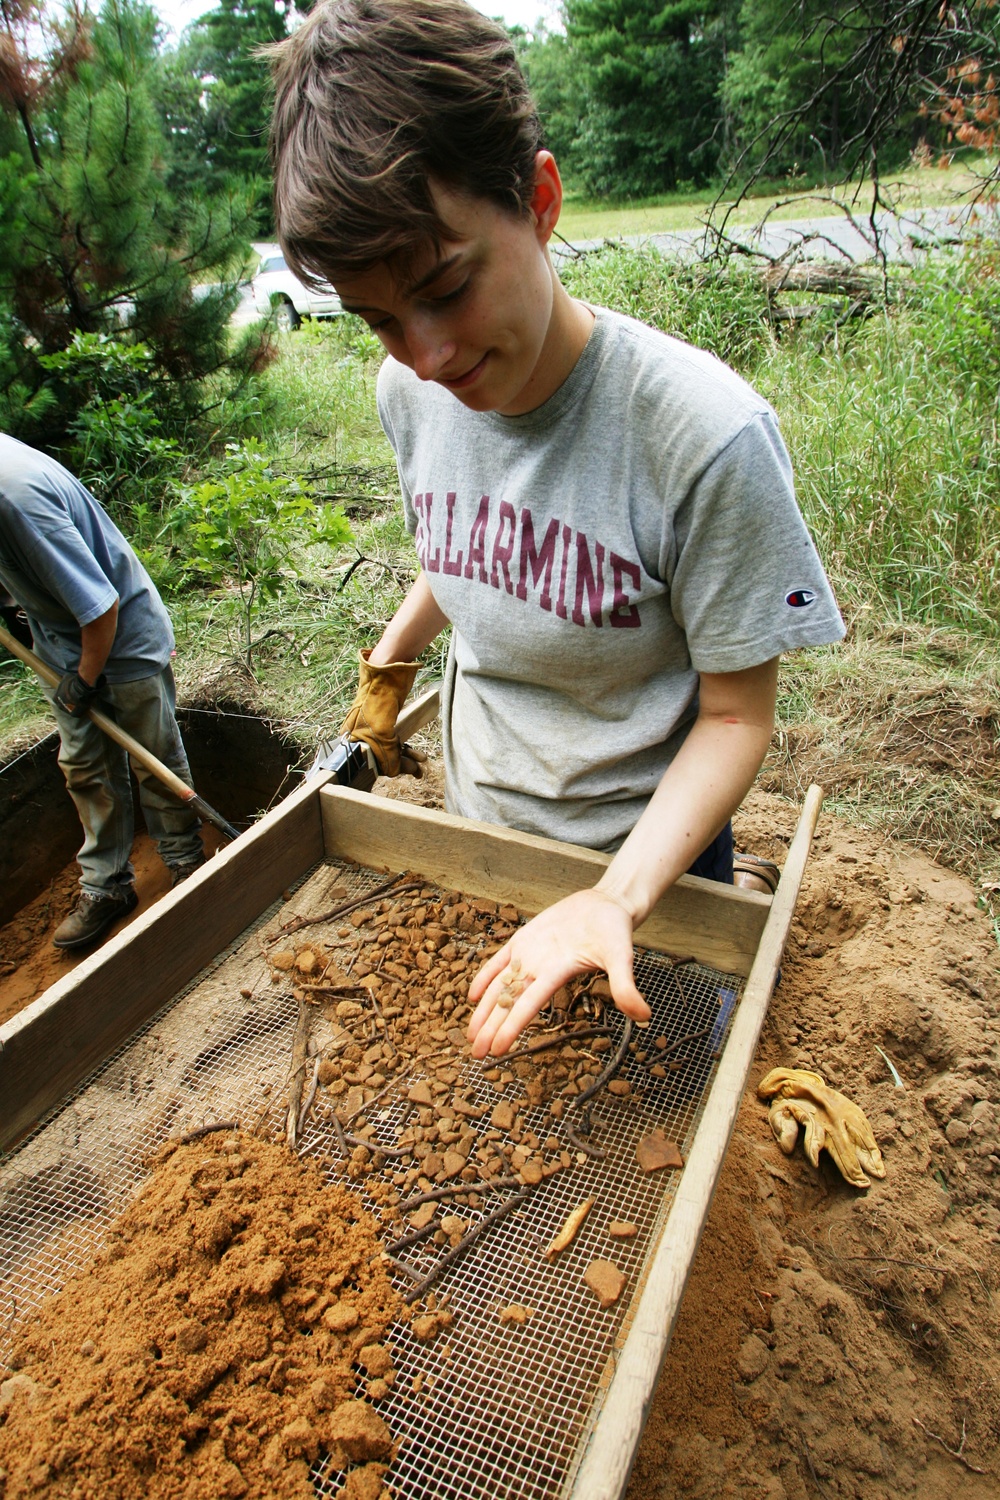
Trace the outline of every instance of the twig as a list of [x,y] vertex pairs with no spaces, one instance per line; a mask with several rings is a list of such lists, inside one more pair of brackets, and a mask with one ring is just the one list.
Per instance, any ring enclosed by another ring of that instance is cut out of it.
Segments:
[[351,1113],[343,1123],[348,1126],[356,1119],[371,1109],[390,1091],[406,1080],[398,1077],[389,1081],[379,1093],[373,1096],[371,1100],[361,1104],[358,1108]]
[[356,1146],[361,1146],[373,1153],[379,1152],[384,1156],[391,1158],[409,1158],[412,1153],[410,1149],[402,1149],[385,1146],[350,1133],[345,1133],[344,1137],[345,1141]]
[[289,1147],[294,1150],[297,1142],[299,1113],[301,1105],[310,1028],[312,1016],[311,1008],[306,1001],[300,999],[295,1031],[293,1038],[285,1137]]
[[[281,939],[309,925],[316,925],[346,914],[367,904],[398,885],[406,876],[406,871],[393,876],[390,880],[352,901],[335,907],[318,915],[309,917],[297,915],[281,926],[274,936],[266,940],[265,946],[269,947]],[[418,888],[425,882],[410,882],[404,889]]]
[[[387,1262],[421,1286],[425,1278],[422,1272],[411,1266],[407,1262],[399,1260],[387,1254]],[[416,1290],[407,1296],[404,1300],[409,1303],[417,1294]]]
[[223,1131],[237,1130],[239,1126],[239,1120],[227,1120],[202,1126],[182,1135],[178,1139],[178,1144],[188,1144],[203,1138],[212,1133]]
[[297,1133],[301,1134],[304,1129],[309,1112],[315,1099],[318,1086],[318,1079],[322,1059],[318,1054],[315,1059],[310,1085],[298,1116],[297,1127]]
[[607,1152],[581,1139],[567,1123],[561,1122],[561,1131],[571,1145],[588,1156],[597,1160],[607,1160]]
[[[514,1061],[559,1046],[610,1034],[609,1029],[605,1026],[590,1026],[573,1031],[560,1028],[558,1034],[548,1039],[531,1044],[507,1055],[504,1061]],[[495,1063],[496,1058],[484,1058],[484,1063]]]
[[626,1055],[633,1031],[633,1023],[630,1018],[626,1018],[621,1039],[607,1066],[594,1082],[581,1094],[571,1100],[570,1110],[578,1110],[590,1099],[602,1090],[613,1077],[620,1067]]
[[426,1225],[401,1236],[391,1241],[387,1248],[389,1252],[393,1253],[402,1249],[410,1247],[428,1237],[440,1227],[437,1220],[432,1218]]
[[843,1257],[845,1261],[887,1263],[907,1268],[920,1269],[944,1275],[952,1274],[950,1268],[934,1266],[928,1263],[907,1261],[879,1255],[854,1255]]
[[419,1299],[437,1282],[442,1274],[468,1251],[488,1229],[519,1207],[535,1189],[531,1186],[525,1186],[471,1229],[460,1242],[440,1258],[431,1272],[421,1279],[406,1295],[403,1302],[409,1304]]
[[646,1066],[652,1066],[661,1059],[669,1056],[688,1043],[702,1039],[712,1033],[717,1023],[713,1023],[697,1031],[685,1035],[661,1049],[657,1049],[649,1055]]
[[964,1416],[962,1422],[962,1437],[958,1449],[950,1448],[941,1437],[926,1427],[917,1417],[913,1416],[912,1421],[925,1432],[928,1436],[939,1444],[945,1452],[957,1460],[969,1471],[977,1474],[984,1475],[991,1471],[976,1466],[964,1457],[964,1449],[966,1438],[966,1421]]
[[477,1179],[475,1183],[466,1183],[454,1184],[414,1196],[397,1205],[399,1211],[405,1213],[425,1203],[438,1201],[456,1194],[474,1192],[481,1186],[488,1186],[495,1190],[520,1183],[520,1177],[508,1176],[489,1181]]
[[341,1157],[346,1160],[350,1155],[345,1135],[335,1109],[331,1109],[329,1117],[335,1133]]

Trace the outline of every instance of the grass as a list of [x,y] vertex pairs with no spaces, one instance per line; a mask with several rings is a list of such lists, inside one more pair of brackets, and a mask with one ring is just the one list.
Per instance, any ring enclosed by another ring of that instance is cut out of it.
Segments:
[[[710,189],[615,204],[570,194],[563,205],[558,232],[568,241],[612,239],[694,229],[710,214],[714,196]],[[775,221],[827,216],[840,213],[835,204],[852,205],[864,215],[871,200],[864,183],[827,188],[822,184],[794,187],[770,185],[749,195],[735,212],[731,223],[752,224],[769,212]],[[980,177],[989,173],[995,163],[985,156],[972,156],[962,161],[955,160],[946,169],[912,167],[888,177],[882,187],[902,209],[958,204],[975,191]]]
[[[873,305],[868,318],[844,320],[837,300],[799,327],[772,323],[759,277],[748,266],[729,271],[673,266],[654,253],[609,249],[566,268],[573,291],[699,342],[736,365],[775,406],[795,462],[800,498],[850,626],[843,646],[796,655],[783,663],[778,726],[760,784],[797,799],[811,778],[825,784],[833,812],[912,843],[979,882],[984,904],[997,901],[1000,869],[1000,246],[983,245],[975,254],[935,262],[891,281],[888,301]],[[177,671],[182,697],[226,699],[282,719],[306,746],[336,730],[355,687],[357,649],[376,640],[416,573],[415,553],[402,525],[393,457],[375,415],[374,386],[380,355],[378,343],[352,320],[342,319],[285,337],[252,405],[240,411],[238,434],[266,442],[279,468],[310,480],[322,500],[344,504],[355,531],[353,545],[304,550],[285,591],[258,612],[252,674],[240,660],[234,589],[176,589],[167,597],[178,640]],[[42,697],[13,663],[0,661],[0,745],[22,745],[48,728]],[[426,659],[421,680],[441,672],[443,640]]]

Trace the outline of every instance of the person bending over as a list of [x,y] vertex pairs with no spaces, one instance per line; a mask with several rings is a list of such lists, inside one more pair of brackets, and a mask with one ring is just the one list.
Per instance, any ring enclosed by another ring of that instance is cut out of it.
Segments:
[[[97,705],[188,784],[192,781],[175,713],[175,688],[170,662],[175,642],[170,621],[154,585],[124,537],[83,484],[59,463],[9,436],[0,434],[0,586],[26,614],[36,653],[62,676],[57,688],[42,687],[57,719],[61,743],[59,763],[83,826],[84,841],[78,855],[81,892],[76,906],[52,937],[56,947],[71,950],[92,946],[137,905],[131,854],[134,833],[132,794],[126,753],[92,723],[86,710]],[[205,861],[198,818],[165,790],[154,776],[136,763],[141,805],[148,830],[176,885]]]
[[305,280],[333,282],[345,309],[365,319],[388,352],[377,382],[378,411],[396,456],[405,512],[422,571],[374,649],[362,653],[361,686],[346,728],[370,742],[385,770],[399,769],[393,717],[416,673],[415,660],[449,622],[452,630],[442,702],[447,807],[458,814],[614,853],[602,879],[536,915],[480,971],[470,988],[472,1054],[503,1053],[561,984],[582,971],[606,970],[617,1007],[640,1022],[650,1013],[633,980],[632,932],[682,872],[733,881],[731,816],[749,789],[770,743],[780,652],[839,640],[845,629],[795,500],[789,461],[771,407],[718,359],[629,318],[569,297],[548,253],[562,203],[561,181],[506,32],[460,0],[326,0],[275,53],[272,140],[277,230],[288,264]]

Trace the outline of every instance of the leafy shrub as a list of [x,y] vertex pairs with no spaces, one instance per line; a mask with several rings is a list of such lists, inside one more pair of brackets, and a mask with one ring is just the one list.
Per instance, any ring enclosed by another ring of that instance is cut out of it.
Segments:
[[766,294],[760,276],[745,268],[685,263],[670,259],[654,248],[610,244],[560,267],[560,277],[572,295],[609,307],[703,348],[747,374],[772,347],[773,337],[769,323]]
[[275,471],[272,456],[255,440],[229,445],[214,474],[192,485],[181,486],[175,503],[169,509],[166,529],[176,548],[181,575],[208,585],[236,587],[245,663],[252,669],[254,621],[260,602],[278,597],[298,571],[296,555],[300,549],[323,543],[337,547],[353,540],[351,528],[339,507],[317,506],[308,485]]

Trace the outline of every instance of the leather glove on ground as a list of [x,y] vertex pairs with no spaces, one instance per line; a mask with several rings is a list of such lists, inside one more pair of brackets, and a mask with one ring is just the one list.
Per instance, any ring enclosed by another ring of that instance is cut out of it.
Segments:
[[757,1091],[760,1098],[773,1100],[768,1116],[771,1128],[783,1152],[789,1156],[794,1149],[800,1124],[805,1128],[804,1147],[807,1157],[814,1166],[818,1165],[819,1152],[826,1148],[845,1180],[860,1189],[871,1186],[865,1171],[880,1179],[886,1175],[882,1157],[864,1112],[843,1094],[827,1086],[821,1076],[808,1070],[779,1068],[771,1071],[759,1083]]
[[63,675],[54,693],[55,702],[60,709],[75,717],[85,716],[105,685],[106,680],[103,673],[92,687],[77,672],[73,671]]
[[419,664],[402,662],[374,666],[369,662],[370,650],[361,650],[359,654],[359,684],[356,696],[340,730],[341,735],[368,744],[383,775],[394,776],[402,773],[420,776],[421,770],[416,754],[407,747],[401,747],[396,731],[397,717],[416,677]]

